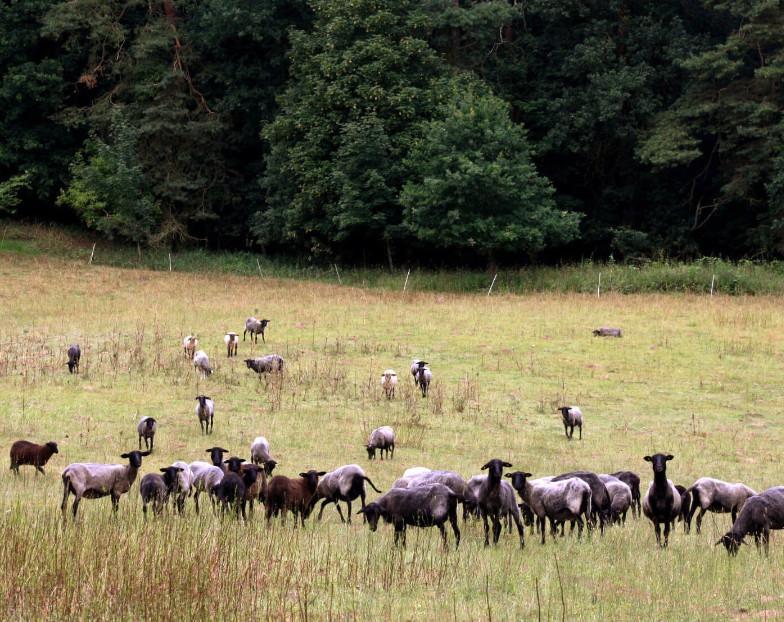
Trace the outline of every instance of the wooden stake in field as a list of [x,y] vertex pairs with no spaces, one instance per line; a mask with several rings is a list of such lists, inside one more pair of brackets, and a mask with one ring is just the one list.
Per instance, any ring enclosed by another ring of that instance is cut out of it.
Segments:
[[261,269],[259,260],[260,259],[256,258],[257,265],[260,276],[263,278],[263,274]]
[[409,267],[404,283],[403,291],[405,294],[407,286],[411,270]]
[[710,296],[712,297],[714,292],[715,276],[715,274],[713,274],[712,277],[710,289]]
[[169,272],[172,272],[172,264],[171,253],[168,253],[169,267]]
[[492,291],[492,290],[497,278],[497,272],[494,276],[494,277],[488,290],[487,295],[489,297]]
[[601,272],[600,272],[598,277],[597,294],[597,298],[601,297],[600,296],[601,284]]
[[342,286],[342,281],[339,273],[338,268],[336,264],[333,264],[335,271],[340,285],[341,284]]
[[88,265],[91,265],[92,261],[93,261],[94,253],[96,247],[96,243],[94,243],[92,249]]

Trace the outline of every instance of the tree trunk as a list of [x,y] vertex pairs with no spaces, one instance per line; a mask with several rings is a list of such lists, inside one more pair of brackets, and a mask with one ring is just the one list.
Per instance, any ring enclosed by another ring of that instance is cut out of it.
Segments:
[[388,262],[390,271],[394,271],[394,267],[391,248],[390,242],[388,238],[385,241],[386,245],[386,249]]

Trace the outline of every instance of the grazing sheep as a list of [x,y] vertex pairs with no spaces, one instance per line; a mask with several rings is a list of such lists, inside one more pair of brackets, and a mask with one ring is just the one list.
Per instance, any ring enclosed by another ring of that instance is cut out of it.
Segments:
[[194,495],[194,501],[196,512],[199,515],[199,504],[198,500],[200,492],[206,492],[214,504],[215,500],[214,493],[215,488],[222,480],[224,476],[224,472],[222,468],[202,461],[195,461],[188,464],[192,475],[192,482],[191,484]]
[[232,332],[228,332],[224,337],[224,342],[227,348],[227,357],[237,356],[238,346],[238,333]]
[[200,424],[202,434],[210,434],[214,429],[214,402],[210,397],[203,395],[199,395],[194,398],[198,402],[195,408],[195,412]]
[[708,477],[704,477],[697,480],[688,490],[692,496],[692,502],[687,521],[689,531],[692,518],[698,507],[700,511],[696,521],[696,533],[700,534],[702,518],[707,511],[718,513],[731,513],[733,524],[739,512],[748,498],[756,494],[754,490],[742,483],[731,483]]
[[285,360],[279,354],[271,354],[262,357],[258,357],[244,360],[248,369],[251,369],[260,375],[263,374],[277,372],[284,372]]
[[[480,468],[488,471],[487,478],[475,492],[474,496],[482,517],[485,535],[485,546],[489,546],[489,532],[488,515],[492,519],[493,527],[493,543],[497,544],[501,530],[500,516],[502,512],[508,508],[505,490],[502,485],[503,467],[511,468],[513,464],[493,458]],[[520,521],[519,514],[512,516],[516,524],[519,536],[521,549],[524,547],[524,529]]]
[[632,505],[632,492],[630,487],[625,483],[614,476],[607,474],[600,474],[599,477],[605,485],[610,497],[611,507],[611,522],[625,524],[626,516],[628,510]]
[[396,546],[401,539],[404,548],[406,544],[406,525],[420,527],[438,526],[445,546],[447,546],[447,537],[444,525],[448,519],[452,527],[457,548],[460,542],[460,532],[457,521],[457,497],[451,489],[441,484],[435,483],[411,488],[393,488],[375,501],[367,505],[357,513],[364,514],[371,532],[377,530],[379,518],[394,525],[395,532],[394,541]]
[[310,471],[299,473],[299,479],[292,479],[285,476],[275,476],[269,481],[266,505],[267,512],[266,516],[268,523],[272,516],[281,513],[284,523],[287,510],[293,512],[295,519],[295,527],[297,523],[298,514],[304,528],[304,522],[312,508],[311,502],[313,497],[316,493],[320,477],[327,473],[323,471],[308,470]]
[[128,464],[122,465],[113,464],[73,463],[67,466],[63,472],[62,477],[64,491],[61,509],[65,513],[69,494],[73,494],[75,498],[72,507],[73,516],[76,517],[78,506],[82,498],[93,499],[110,495],[114,512],[117,512],[120,496],[128,492],[136,478],[142,463],[142,458],[151,452],[131,451],[120,456],[128,460]]
[[334,503],[342,522],[346,522],[343,515],[339,501],[347,502],[347,511],[348,523],[351,523],[351,504],[354,499],[360,498],[362,509],[366,504],[365,481],[377,492],[382,493],[366,475],[364,471],[359,465],[349,464],[338,468],[325,474],[319,481],[316,492],[311,501],[311,506],[315,506],[318,501],[323,499],[317,519],[321,520],[325,508],[329,503]]
[[193,359],[194,369],[204,377],[209,377],[212,373],[209,358],[203,350],[199,350],[194,354]]
[[432,380],[432,373],[430,369],[425,366],[429,364],[424,361],[418,361],[417,365],[417,369],[415,377],[416,383],[420,388],[423,397],[427,397],[430,384]]
[[387,399],[391,399],[395,397],[395,391],[398,381],[396,372],[391,369],[386,369],[381,376],[381,385]]
[[579,427],[579,438],[581,441],[583,422],[583,414],[578,407],[565,406],[558,408],[562,415],[564,428],[567,439],[571,440],[573,436],[574,427]]
[[[681,485],[675,485],[676,490],[681,494],[681,510],[676,520],[682,521],[685,533],[690,533],[690,526],[688,519],[692,499],[690,491],[685,487]],[[673,529],[675,528],[675,524],[672,525]]]
[[175,492],[179,482],[178,476],[181,468],[172,466],[159,469],[163,474],[163,476],[155,473],[146,474],[142,479],[140,485],[140,494],[143,504],[143,511],[145,519],[147,515],[147,505],[152,502],[154,515],[160,514],[170,495]]
[[68,349],[67,353],[68,359],[67,365],[71,374],[79,372],[79,367],[81,355],[81,350],[79,344],[72,344]]
[[271,475],[278,462],[271,458],[269,451],[269,441],[264,437],[260,436],[255,438],[251,445],[251,462],[254,464],[260,464],[264,466],[264,469],[267,475]]
[[154,437],[157,430],[157,423],[155,418],[146,416],[141,418],[137,426],[139,446],[139,450],[141,450],[142,440],[144,438],[145,448],[152,452],[154,443]]
[[592,331],[593,336],[608,337],[622,337],[622,329],[618,328],[608,327],[601,327]]
[[369,459],[375,459],[377,448],[379,451],[381,460],[384,460],[384,451],[386,451],[388,460],[394,458],[395,440],[395,434],[393,429],[389,426],[381,426],[371,432],[366,447]]
[[554,477],[552,481],[561,481],[573,477],[577,477],[588,483],[591,488],[592,495],[591,500],[591,522],[589,523],[591,527],[595,526],[596,518],[598,517],[600,532],[603,534],[605,524],[610,522],[611,518],[611,502],[609,494],[606,487],[597,474],[586,471],[574,471]]
[[666,476],[666,462],[672,460],[674,456],[657,453],[652,456],[645,456],[644,460],[652,463],[654,478],[642,502],[643,513],[653,522],[657,543],[661,547],[661,530],[660,525],[664,522],[664,542],[663,547],[667,547],[671,523],[675,521],[681,511],[681,497],[674,485]]
[[431,472],[432,470],[428,468],[424,467],[411,467],[405,471],[402,477],[405,478],[412,478],[422,474]]
[[731,529],[715,544],[723,544],[730,555],[737,555],[739,547],[744,541],[745,536],[749,534],[753,535],[758,548],[763,543],[766,555],[769,551],[769,545],[770,531],[784,529],[784,486],[776,486],[768,489],[757,495],[750,497],[743,506],[734,522]]
[[632,512],[635,517],[639,517],[641,514],[641,507],[640,478],[636,473],[629,471],[620,471],[609,474],[619,479],[630,487],[632,494]]
[[586,523],[590,521],[592,492],[591,486],[580,478],[574,477],[559,481],[543,482],[534,486],[529,480],[531,473],[516,471],[505,475],[512,480],[512,486],[537,517],[538,525],[541,535],[541,543],[545,545],[546,519],[550,521],[552,538],[556,537],[556,523],[576,522],[578,529],[578,539],[581,537],[584,523],[582,518],[584,514]]
[[184,353],[186,358],[193,360],[196,350],[198,346],[198,341],[197,337],[192,335],[187,335],[183,340],[183,347]]
[[180,469],[178,472],[178,480],[176,485],[171,492],[176,495],[174,499],[176,509],[180,514],[184,514],[185,500],[193,493],[192,489],[194,477],[189,464],[182,461],[176,461],[170,466]]
[[266,319],[259,320],[254,317],[246,318],[245,329],[243,333],[243,340],[245,342],[246,334],[250,333],[252,342],[257,343],[258,334],[261,334],[263,342],[265,344],[265,331],[266,327],[270,322],[270,320]]
[[[408,488],[436,483],[443,484],[452,490],[457,497],[459,503],[474,502],[474,496],[468,487],[466,481],[457,473],[453,471],[443,470],[435,470],[408,477],[403,477],[397,480],[393,485],[394,488]],[[474,503],[472,507],[476,507]]]
[[43,468],[47,463],[53,454],[59,453],[57,443],[51,442],[41,445],[24,440],[18,440],[11,445],[10,452],[10,469],[14,471],[16,475],[19,475],[19,467],[23,465],[31,465],[35,467],[36,471],[45,475]]

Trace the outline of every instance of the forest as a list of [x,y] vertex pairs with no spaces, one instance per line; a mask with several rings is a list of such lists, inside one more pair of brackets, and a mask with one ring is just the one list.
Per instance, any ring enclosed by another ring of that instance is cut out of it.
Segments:
[[249,250],[316,263],[460,265],[558,263],[588,258],[633,261],[665,257],[779,259],[784,253],[784,3],[777,0],[12,0],[0,4],[0,217],[41,222],[78,223],[107,238],[142,248]]

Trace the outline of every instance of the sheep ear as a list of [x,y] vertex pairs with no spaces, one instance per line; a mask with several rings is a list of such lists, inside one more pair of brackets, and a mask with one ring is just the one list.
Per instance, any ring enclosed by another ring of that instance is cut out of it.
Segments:
[[666,457],[666,460],[669,461],[675,458],[674,457],[674,456],[670,454],[669,453]]
[[124,453],[119,457],[124,458],[128,458],[129,456],[129,454],[128,453]]
[[501,463],[503,467],[511,468],[513,465],[510,463],[505,461]]
[[512,474],[511,473],[508,473],[504,474],[504,477],[512,479],[510,478],[512,478]]
[[325,471],[316,472],[318,473],[316,474],[320,477],[325,475],[326,473]]
[[527,478],[532,476],[532,474],[530,473],[524,472],[522,475]]
[[302,472],[301,473],[300,471],[299,476],[305,478],[308,476],[308,473]]
[[219,450],[225,453],[227,453],[230,451],[228,450],[223,448],[219,448]]
[[644,458],[643,458],[645,461],[652,462],[652,457],[650,456],[644,456]]
[[357,515],[366,513],[365,512],[365,508],[361,508],[360,510],[356,512]]
[[143,452],[140,452],[140,456],[144,457],[145,456],[149,456],[151,453],[151,451],[147,451]]
[[159,471],[165,473],[168,471],[168,468],[160,468]]
[[489,462],[487,463],[481,467],[481,470],[485,470],[489,468]]
[[724,537],[721,537],[714,545],[714,546],[718,546],[724,543]]

